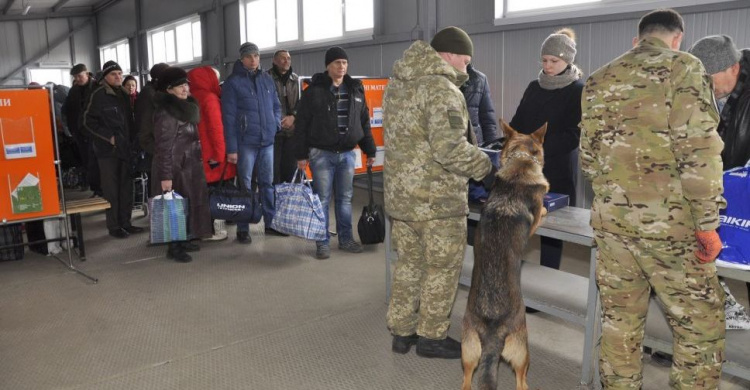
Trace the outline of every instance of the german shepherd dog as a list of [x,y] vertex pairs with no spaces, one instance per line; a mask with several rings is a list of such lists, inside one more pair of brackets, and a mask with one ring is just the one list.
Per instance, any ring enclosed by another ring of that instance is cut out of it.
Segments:
[[527,390],[527,373],[530,361],[528,351],[525,311],[520,284],[521,261],[529,239],[539,225],[542,217],[546,212],[543,206],[543,197],[550,187],[542,172],[543,160],[543,141],[547,128],[546,124],[530,135],[521,134],[501,120],[506,140],[501,156],[501,166],[495,176],[495,180],[488,199],[483,208],[475,234],[473,275],[465,314],[463,320],[462,347],[462,360],[464,376],[462,390],[471,390],[473,372],[478,368],[478,388],[484,390],[496,390],[500,357],[509,362],[516,375],[516,390]]

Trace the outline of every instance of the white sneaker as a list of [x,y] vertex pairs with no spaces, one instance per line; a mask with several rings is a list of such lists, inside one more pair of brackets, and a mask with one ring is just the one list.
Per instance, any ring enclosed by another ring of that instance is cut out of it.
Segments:
[[225,220],[214,220],[213,227],[215,232],[212,237],[203,239],[205,241],[218,241],[225,240],[229,237],[227,231],[225,228]]

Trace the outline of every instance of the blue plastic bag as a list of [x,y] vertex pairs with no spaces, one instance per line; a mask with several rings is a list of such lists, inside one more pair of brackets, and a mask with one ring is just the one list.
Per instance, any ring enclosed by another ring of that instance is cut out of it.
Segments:
[[154,197],[149,200],[150,218],[150,239],[152,244],[164,243],[180,241],[186,241],[188,238],[187,229],[188,199],[184,198],[176,192],[171,191]]
[[717,260],[717,265],[750,270],[750,176],[750,167],[746,166],[732,169],[725,172],[723,176],[724,190],[724,197],[727,202],[727,207],[720,212],[720,225],[718,232],[722,242],[722,249]]

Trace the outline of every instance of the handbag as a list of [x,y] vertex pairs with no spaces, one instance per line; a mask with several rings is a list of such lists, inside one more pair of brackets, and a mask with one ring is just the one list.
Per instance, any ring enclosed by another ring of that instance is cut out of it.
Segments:
[[225,163],[218,186],[209,188],[209,196],[210,214],[213,219],[234,221],[236,223],[250,223],[255,224],[259,223],[262,217],[262,207],[258,192],[254,190],[251,192],[247,191],[244,185],[239,189],[233,185],[224,182],[225,171],[228,164]]
[[385,239],[385,216],[382,206],[374,202],[372,185],[372,167],[368,165],[367,169],[369,204],[364,206],[357,226],[360,239],[363,245],[383,243]]
[[164,243],[180,241],[185,241],[188,239],[187,228],[188,200],[183,197],[174,191],[170,191],[154,197],[149,200],[150,216],[150,240],[152,244]]
[[[300,237],[311,240],[321,241],[327,239],[326,221],[324,211],[318,195],[314,193],[304,171],[296,170],[291,183],[283,183],[275,185],[276,197],[276,212],[271,223],[271,228],[283,233]],[[300,183],[295,183],[296,178],[300,176]]]

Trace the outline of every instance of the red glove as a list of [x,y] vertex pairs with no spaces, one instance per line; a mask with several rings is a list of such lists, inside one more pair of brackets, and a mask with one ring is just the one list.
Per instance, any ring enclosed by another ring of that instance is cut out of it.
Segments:
[[697,230],[695,233],[695,237],[697,241],[698,248],[695,252],[696,257],[703,263],[709,263],[715,260],[722,248],[722,244],[718,234],[715,230],[707,231],[701,231]]

